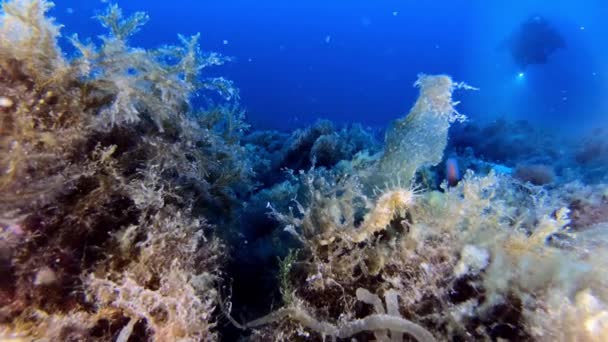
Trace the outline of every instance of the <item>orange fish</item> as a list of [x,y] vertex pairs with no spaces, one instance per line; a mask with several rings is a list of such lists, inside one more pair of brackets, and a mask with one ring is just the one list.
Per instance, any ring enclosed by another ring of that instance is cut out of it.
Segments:
[[457,160],[454,158],[448,158],[446,161],[446,177],[449,186],[456,186],[460,178],[459,170]]

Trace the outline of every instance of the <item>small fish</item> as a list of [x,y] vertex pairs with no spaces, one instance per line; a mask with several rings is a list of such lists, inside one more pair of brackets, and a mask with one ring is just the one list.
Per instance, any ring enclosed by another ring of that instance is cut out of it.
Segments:
[[449,186],[456,186],[460,178],[459,170],[457,160],[454,158],[448,158],[446,161],[446,177]]

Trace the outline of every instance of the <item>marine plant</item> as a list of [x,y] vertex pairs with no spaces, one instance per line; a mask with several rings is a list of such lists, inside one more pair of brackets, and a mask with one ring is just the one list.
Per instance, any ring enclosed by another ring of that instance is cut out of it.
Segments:
[[[148,19],[142,12],[126,18],[114,4],[97,18],[108,29],[99,46],[72,36],[71,41],[81,55],[69,60],[58,47],[59,26],[45,15],[52,4],[44,0],[4,0],[0,30],[0,338],[59,341],[64,340],[218,340],[218,313],[249,334],[251,340],[305,340],[322,338],[401,341],[406,335],[419,341],[512,339],[607,341],[608,335],[606,191],[602,185],[552,184],[553,188],[523,182],[509,174],[467,172],[455,186],[426,184],[422,192],[414,176],[441,162],[450,125],[465,118],[454,109],[453,90],[471,88],[444,75],[418,77],[419,96],[409,114],[391,125],[382,151],[367,150],[373,140],[359,128],[337,132],[327,121],[288,136],[271,133],[248,137],[255,142],[243,147],[244,113],[235,101],[239,92],[224,78],[200,78],[206,67],[220,65],[229,59],[198,49],[198,36],[180,38],[181,45],[149,50],[130,46],[129,39]],[[232,318],[230,297],[221,300],[218,288],[228,247],[218,238],[242,232],[229,231],[242,216],[266,211],[299,248],[281,261],[277,278],[283,306],[243,324]],[[271,187],[256,192],[253,170],[275,170],[286,166],[296,168]],[[207,90],[229,102],[194,110],[189,106],[192,95]],[[251,162],[250,151],[259,151],[265,157]],[[285,149],[265,140],[289,141]]]
[[[571,193],[573,188],[547,192],[545,188],[524,183],[508,174],[499,175],[494,172],[478,175],[469,170],[456,186],[450,187],[444,182],[440,189],[416,190],[414,175],[421,167],[441,161],[447,137],[447,128],[454,117],[451,95],[455,83],[445,76],[424,76],[420,96],[408,117],[397,122],[387,135],[387,143],[383,152],[358,168],[334,169],[314,168],[299,172],[293,181],[300,190],[288,212],[282,212],[270,206],[271,215],[300,243],[299,260],[290,263],[289,278],[282,272],[283,293],[290,292],[285,306],[261,318],[239,325],[243,329],[255,328],[251,338],[258,340],[305,340],[313,336],[338,338],[375,339],[380,341],[401,340],[403,332],[417,340],[490,339],[580,340],[601,341],[608,336],[606,301],[606,265],[602,258],[606,246],[604,225],[572,229],[565,193]],[[376,186],[379,172],[387,182],[383,188]],[[374,305],[375,313],[361,306],[360,302]],[[382,305],[380,297],[386,298],[386,309]]]
[[435,166],[441,161],[447,144],[449,126],[455,122],[462,122],[467,118],[455,109],[456,102],[452,101],[452,92],[457,89],[477,89],[464,83],[456,83],[447,75],[427,75],[421,74],[414,85],[420,88],[420,93],[418,99],[408,114],[403,118],[396,120],[387,131],[385,142],[384,151],[378,165],[379,171],[382,175],[389,176],[393,181],[399,180],[406,185],[412,181],[416,171],[425,166]]
[[[212,232],[214,227],[204,215],[212,212],[216,215],[210,219],[219,222],[235,207],[237,193],[249,191],[251,171],[239,139],[245,128],[242,112],[235,103],[239,92],[224,78],[200,78],[202,70],[230,60],[216,53],[202,53],[198,46],[199,35],[179,38],[182,45],[149,50],[129,46],[129,38],[145,24],[148,15],[139,12],[125,18],[118,6],[112,5],[97,18],[108,31],[98,46],[75,36],[70,39],[80,56],[69,60],[59,48],[60,26],[46,15],[53,3],[43,0],[3,0],[0,16],[0,258],[3,279],[0,285],[0,337],[46,340],[81,340],[96,339],[126,341],[131,337],[155,340],[210,340],[215,338],[213,311],[218,299],[216,288],[218,269],[224,257],[224,248]],[[197,92],[213,91],[231,103],[192,111],[189,100]]]

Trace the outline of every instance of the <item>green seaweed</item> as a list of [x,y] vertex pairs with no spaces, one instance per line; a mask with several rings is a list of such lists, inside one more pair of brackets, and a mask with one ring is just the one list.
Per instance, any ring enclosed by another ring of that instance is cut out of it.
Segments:
[[475,89],[463,83],[456,83],[447,75],[420,75],[414,86],[420,87],[420,94],[415,104],[408,114],[403,118],[395,121],[387,131],[384,150],[379,165],[379,171],[385,178],[406,186],[411,183],[417,170],[424,166],[435,166],[442,160],[448,137],[448,130],[452,122],[463,121],[467,118],[456,111],[454,107],[457,103],[452,100],[452,92],[457,89]]

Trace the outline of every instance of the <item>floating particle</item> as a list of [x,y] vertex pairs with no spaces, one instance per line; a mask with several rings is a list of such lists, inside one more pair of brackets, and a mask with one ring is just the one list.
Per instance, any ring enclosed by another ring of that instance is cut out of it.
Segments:
[[7,108],[9,108],[13,106],[14,104],[13,100],[5,96],[0,96],[0,107]]
[[66,9],[66,13],[68,14],[72,14],[74,13],[74,9],[70,7]]
[[331,36],[329,35],[328,34],[325,38],[325,43],[330,43],[331,41]]
[[229,44],[228,40],[223,40],[222,44],[223,42],[223,45],[228,45]]
[[580,26],[580,30],[585,30],[585,26]]
[[56,273],[50,268],[48,267],[44,267],[40,269],[39,269],[35,276],[34,281],[34,285],[39,286],[44,286],[51,285],[57,282],[58,280]]
[[392,15],[396,17],[397,15],[398,17],[399,12],[398,11],[394,11],[393,10]]

